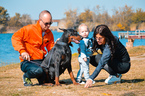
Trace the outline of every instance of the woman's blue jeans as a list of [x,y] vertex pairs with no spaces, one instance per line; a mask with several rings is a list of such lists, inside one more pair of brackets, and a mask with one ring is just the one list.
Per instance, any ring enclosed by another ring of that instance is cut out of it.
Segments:
[[[122,62],[116,59],[113,59],[112,62],[110,60],[107,65],[106,63],[105,66],[102,68],[104,69],[111,75],[116,75],[117,73],[122,74],[123,74],[129,71],[130,67],[130,62]],[[97,67],[100,59],[101,59],[102,55],[100,54],[93,56],[90,57],[90,64],[91,64],[96,67]]]

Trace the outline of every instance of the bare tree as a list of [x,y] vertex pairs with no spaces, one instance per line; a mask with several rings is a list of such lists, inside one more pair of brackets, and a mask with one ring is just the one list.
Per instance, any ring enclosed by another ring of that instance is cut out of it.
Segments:
[[113,12],[114,10],[114,15],[112,16],[113,20],[116,25],[120,23],[124,28],[125,26],[125,30],[129,30],[129,27],[131,23],[131,19],[133,12],[132,7],[128,7],[127,5],[123,6],[125,7],[119,8],[119,10],[114,9]]
[[66,16],[66,20],[65,18],[66,24],[67,29],[68,28],[72,28],[76,29],[77,25],[78,27],[78,22],[77,9],[72,10],[70,9],[64,13]]
[[21,18],[20,16],[19,22],[24,26],[29,25],[27,24],[32,24],[32,21],[30,15],[26,14],[23,14]]

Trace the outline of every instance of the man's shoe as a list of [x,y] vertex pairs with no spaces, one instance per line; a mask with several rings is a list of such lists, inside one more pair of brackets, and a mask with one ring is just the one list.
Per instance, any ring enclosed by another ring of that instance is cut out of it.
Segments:
[[23,80],[24,86],[33,86],[33,85],[30,79],[25,77],[24,76],[23,74]]
[[121,83],[121,79],[122,75],[121,74],[117,74],[117,76],[111,75],[105,80],[105,83],[110,84],[114,84]]

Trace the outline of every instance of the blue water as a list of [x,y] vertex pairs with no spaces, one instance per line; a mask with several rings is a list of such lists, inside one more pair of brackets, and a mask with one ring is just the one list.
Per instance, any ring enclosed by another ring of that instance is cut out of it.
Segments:
[[[8,33],[6,34],[0,34],[0,66],[7,65],[11,63],[18,63],[20,62],[19,57],[19,53],[16,51],[14,49],[11,42],[11,38],[13,34],[14,33]],[[145,45],[145,39],[135,39],[134,44],[134,46],[138,46]],[[63,33],[59,32],[53,31],[54,39],[56,42],[56,39],[61,37]],[[73,47],[71,47],[72,53],[76,53],[78,48],[78,45],[74,43],[72,43],[73,45]],[[124,46],[126,46],[126,42],[128,42],[128,40],[126,39],[120,39],[120,40]],[[114,35],[118,37],[118,35],[119,31],[116,31],[112,32]],[[93,33],[94,32],[90,32],[89,37],[92,37]],[[124,32],[126,32],[125,30]]]

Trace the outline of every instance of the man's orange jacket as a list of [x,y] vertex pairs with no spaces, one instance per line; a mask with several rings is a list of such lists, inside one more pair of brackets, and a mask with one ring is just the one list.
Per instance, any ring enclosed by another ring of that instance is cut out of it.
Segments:
[[[30,60],[36,60],[43,59],[44,57],[47,53],[48,50],[48,53],[52,48],[54,45],[54,38],[52,33],[49,29],[46,31],[44,36],[42,38],[42,30],[40,26],[39,21],[37,21],[37,24],[33,24],[25,26],[13,34],[12,39],[12,44],[15,50],[17,50],[20,54],[20,56],[22,52],[26,52],[29,53],[30,57],[31,57]],[[21,62],[23,61],[22,57],[21,59],[20,57]],[[47,50],[47,51],[45,50],[45,46]]]

